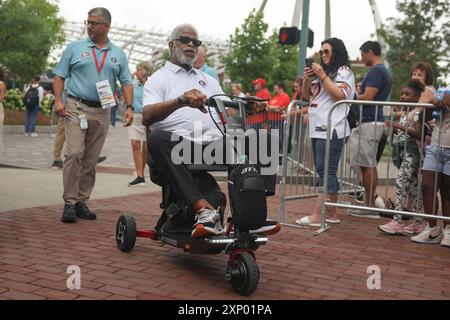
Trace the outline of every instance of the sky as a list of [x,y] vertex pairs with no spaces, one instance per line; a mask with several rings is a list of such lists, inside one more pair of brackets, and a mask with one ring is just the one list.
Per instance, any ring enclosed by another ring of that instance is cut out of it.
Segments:
[[[200,36],[205,35],[215,38],[226,40],[234,33],[236,28],[241,26],[253,8],[259,9],[263,0],[228,0],[224,1],[212,0],[128,0],[124,1],[112,0],[59,0],[60,16],[69,21],[84,21],[87,17],[87,12],[93,7],[106,7],[111,13],[113,21],[112,25],[134,27],[141,30],[147,30],[154,29],[168,32],[181,23],[191,23],[198,29]],[[343,39],[352,60],[359,57],[359,46],[367,40],[374,39],[375,26],[368,0],[331,0],[331,36]],[[268,0],[264,13],[264,20],[269,26],[269,30],[278,29],[284,25],[291,25],[296,0]],[[320,42],[324,39],[325,9],[325,0],[310,0],[309,28],[314,31],[314,47],[307,54],[320,50]],[[395,7],[395,0],[376,0],[383,23],[390,17],[400,16]]]

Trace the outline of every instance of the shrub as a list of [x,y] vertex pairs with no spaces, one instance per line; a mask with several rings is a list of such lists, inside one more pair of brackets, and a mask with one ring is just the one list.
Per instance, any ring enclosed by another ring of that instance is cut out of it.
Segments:
[[[17,89],[11,89],[7,91],[4,99],[3,104],[5,110],[18,111],[25,111],[25,107],[23,102],[23,98],[24,94],[23,92],[16,88]],[[43,100],[39,111],[46,115],[51,115],[52,111],[53,103],[54,100],[46,96]]]
[[7,90],[3,104],[5,110],[20,111],[24,111],[25,107],[23,103],[23,92],[16,88],[16,89]]

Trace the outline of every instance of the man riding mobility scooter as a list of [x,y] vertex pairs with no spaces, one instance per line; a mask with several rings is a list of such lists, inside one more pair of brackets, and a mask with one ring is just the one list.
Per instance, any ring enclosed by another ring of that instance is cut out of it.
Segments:
[[[137,237],[150,238],[182,249],[186,252],[204,254],[217,254],[223,251],[230,255],[226,271],[226,277],[230,282],[235,291],[242,295],[248,296],[256,289],[260,275],[254,252],[259,246],[265,244],[268,240],[267,235],[278,233],[281,227],[277,221],[266,221],[267,213],[266,196],[275,194],[276,171],[270,175],[261,175],[262,166],[258,164],[251,164],[249,160],[248,148],[244,148],[243,154],[231,143],[227,145],[239,160],[231,164],[192,164],[187,166],[197,185],[205,197],[206,201],[219,211],[222,226],[226,204],[226,197],[221,191],[217,183],[207,171],[228,171],[228,186],[231,214],[227,220],[227,225],[224,233],[200,238],[194,238],[190,235],[193,231],[195,211],[176,195],[167,183],[158,178],[158,170],[153,170],[151,157],[149,153],[149,163],[152,182],[162,186],[163,198],[160,206],[163,212],[154,230],[137,231],[135,221],[132,216],[122,215],[117,222],[116,231],[116,239],[118,248],[122,251],[127,252],[133,249]],[[216,124],[219,129],[229,141],[233,142],[235,138],[244,138],[248,147],[248,132],[245,134],[245,121],[246,113],[251,112],[253,104],[259,100],[255,98],[241,98],[230,101],[221,101],[216,95],[206,100],[209,111],[215,110],[219,116],[223,130]],[[263,139],[259,135],[258,147],[261,145],[268,146],[267,140],[271,138],[266,134]],[[228,115],[226,108],[234,108],[233,117]],[[278,153],[272,158],[278,160]],[[278,147],[271,149],[277,153]],[[272,141],[278,141],[276,136]],[[266,152],[271,151],[269,146]],[[258,135],[253,130],[254,136]]]

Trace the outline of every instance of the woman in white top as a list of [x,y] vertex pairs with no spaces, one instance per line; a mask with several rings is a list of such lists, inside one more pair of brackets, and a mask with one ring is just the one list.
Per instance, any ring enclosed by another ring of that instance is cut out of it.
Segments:
[[[331,38],[322,42],[322,46],[320,52],[321,64],[312,63],[310,67],[305,68],[304,80],[302,88],[302,95],[305,100],[310,100],[310,105],[308,109],[309,129],[309,135],[312,139],[312,146],[316,172],[319,176],[319,189],[324,185],[325,150],[327,130],[331,130],[332,136],[330,147],[328,183],[328,195],[331,202],[336,202],[339,189],[339,185],[336,174],[345,139],[350,135],[350,131],[347,116],[349,109],[349,105],[339,105],[333,112],[332,116],[331,127],[327,129],[328,116],[335,102],[353,98],[355,94],[355,79],[350,67],[349,57],[344,43],[339,38]],[[296,221],[299,225],[319,226],[323,199],[323,195],[319,193],[314,212],[310,215]],[[329,208],[326,222],[331,223],[339,223],[336,214],[336,208]]]

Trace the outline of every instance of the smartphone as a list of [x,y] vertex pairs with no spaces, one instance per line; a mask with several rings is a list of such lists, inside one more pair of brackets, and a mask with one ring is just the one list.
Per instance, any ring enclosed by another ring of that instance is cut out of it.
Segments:
[[313,59],[311,58],[306,58],[305,60],[305,64],[307,68],[311,68],[313,61]]

